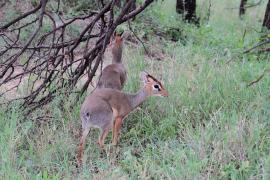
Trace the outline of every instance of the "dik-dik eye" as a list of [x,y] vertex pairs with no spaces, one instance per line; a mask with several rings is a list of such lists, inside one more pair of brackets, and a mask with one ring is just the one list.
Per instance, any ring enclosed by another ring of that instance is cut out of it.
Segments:
[[158,90],[159,91],[161,91],[160,86],[156,84],[155,86],[154,84],[154,88]]

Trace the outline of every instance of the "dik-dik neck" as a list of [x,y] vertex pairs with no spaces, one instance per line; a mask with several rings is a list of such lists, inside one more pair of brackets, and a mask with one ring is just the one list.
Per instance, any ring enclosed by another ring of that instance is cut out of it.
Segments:
[[133,109],[134,109],[141,104],[147,99],[148,95],[148,94],[145,88],[142,88],[141,90],[134,94],[128,94],[128,98],[130,102],[130,104],[132,108]]
[[118,63],[122,63],[122,45],[115,45],[112,49],[112,63],[114,64]]

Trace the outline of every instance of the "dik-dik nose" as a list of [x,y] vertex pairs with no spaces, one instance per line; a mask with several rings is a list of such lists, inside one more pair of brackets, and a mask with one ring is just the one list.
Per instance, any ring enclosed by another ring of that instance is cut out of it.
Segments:
[[161,94],[163,97],[168,97],[169,95],[169,94],[167,90],[163,90]]

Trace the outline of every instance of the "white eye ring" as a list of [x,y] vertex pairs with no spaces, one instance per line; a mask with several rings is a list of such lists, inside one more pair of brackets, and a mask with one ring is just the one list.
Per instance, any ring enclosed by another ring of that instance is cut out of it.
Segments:
[[152,87],[159,90],[160,90],[160,86],[156,84]]

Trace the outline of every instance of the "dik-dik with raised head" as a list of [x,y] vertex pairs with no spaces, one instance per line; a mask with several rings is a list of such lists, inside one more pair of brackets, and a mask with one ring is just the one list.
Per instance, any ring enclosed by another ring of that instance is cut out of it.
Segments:
[[161,82],[152,76],[144,72],[141,73],[141,78],[143,82],[143,86],[137,93],[133,94],[122,92],[118,90],[114,89],[107,88],[97,89],[91,94],[86,98],[81,107],[80,116],[82,123],[82,135],[80,141],[79,149],[78,160],[79,165],[81,165],[84,147],[86,138],[89,132],[92,127],[100,129],[100,135],[98,140],[98,144],[100,148],[104,148],[104,141],[110,129],[112,129],[112,141],[113,145],[117,144],[121,126],[123,121],[127,115],[142,103],[150,96],[161,96],[165,97],[168,96],[168,92],[161,83]]
[[102,70],[101,75],[99,78],[98,85],[97,83],[97,88],[110,88],[115,89],[122,90],[127,78],[127,75],[126,70],[122,62],[123,41],[123,38],[120,36],[122,35],[116,35],[115,39],[112,45],[112,64],[111,64],[107,66]]

